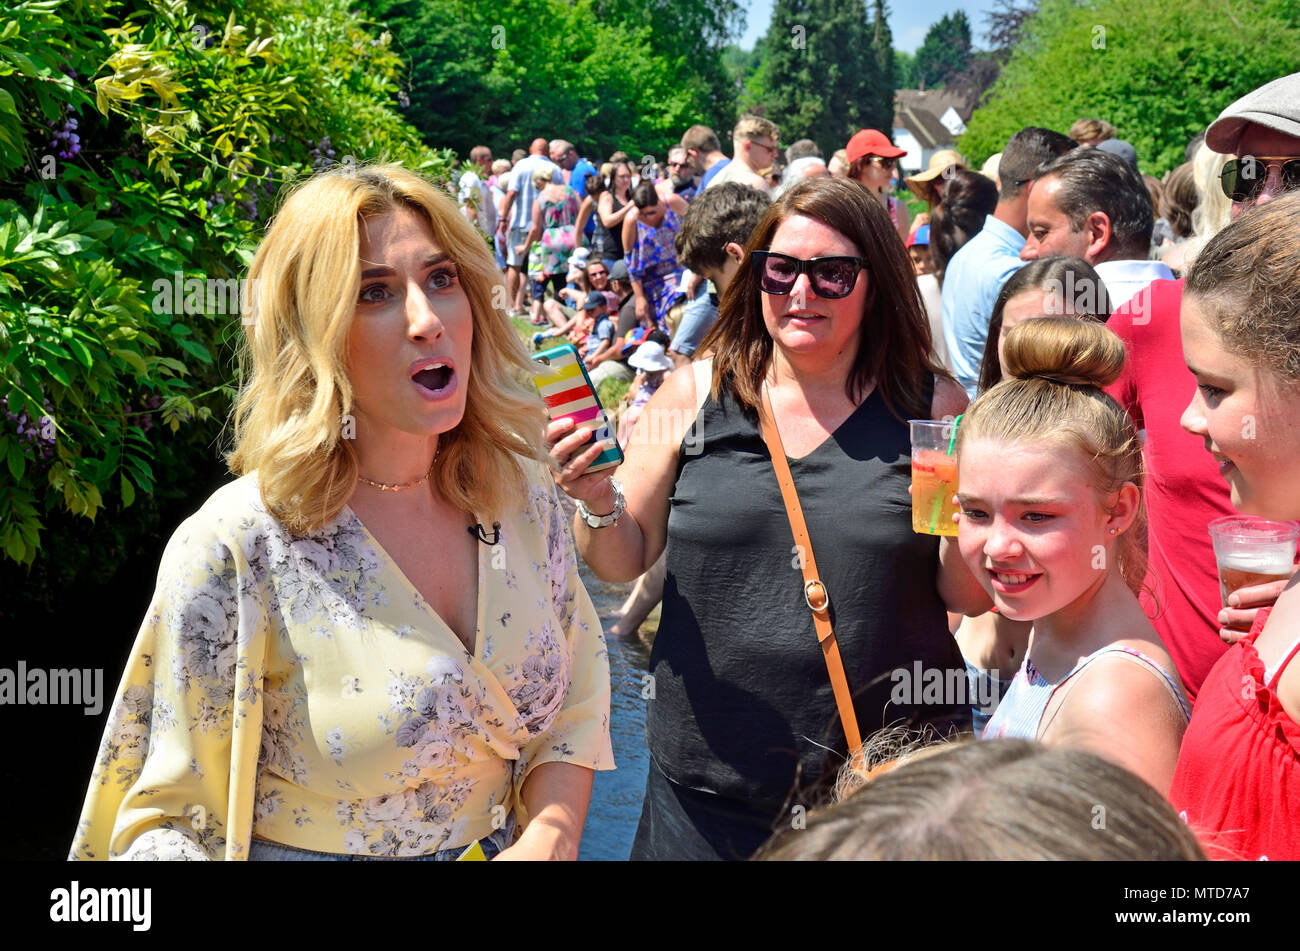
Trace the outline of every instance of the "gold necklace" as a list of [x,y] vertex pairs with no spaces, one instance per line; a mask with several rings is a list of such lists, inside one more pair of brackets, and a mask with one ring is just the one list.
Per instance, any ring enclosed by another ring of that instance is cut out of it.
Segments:
[[400,491],[417,486],[425,482],[429,479],[431,473],[433,462],[436,462],[437,454],[436,449],[434,459],[425,475],[419,479],[407,483],[399,484],[388,484],[372,481],[358,474],[358,480],[383,491]]

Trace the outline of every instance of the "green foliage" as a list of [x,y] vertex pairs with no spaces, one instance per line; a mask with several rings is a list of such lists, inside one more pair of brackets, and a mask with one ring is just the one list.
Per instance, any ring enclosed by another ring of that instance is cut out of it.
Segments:
[[899,86],[899,74],[893,47],[892,33],[888,25],[889,10],[885,0],[874,0],[874,12],[872,20],[872,43],[871,54],[867,67],[867,95],[862,107],[862,125],[879,130],[892,137],[895,108],[895,94]]
[[[92,530],[100,552],[126,553],[141,534],[155,530],[159,497],[181,498],[213,468],[215,444],[232,395],[231,345],[239,330],[237,287],[278,192],[337,155],[399,160],[445,182],[450,174],[450,156],[429,150],[395,109],[401,65],[385,33],[374,31],[341,0],[237,0],[232,4],[162,0],[28,0],[0,14],[0,284],[0,517],[0,547],[5,559],[46,572],[52,590],[86,566],[91,546],[77,522],[111,516]],[[35,564],[52,543],[41,533],[53,529],[59,558]]]
[[916,58],[914,54],[898,50],[894,50],[894,56],[898,71],[898,83],[900,89],[913,89],[918,87],[918,75],[916,69]]
[[[765,42],[766,55],[747,91],[746,103],[761,110],[780,127],[783,143],[806,137],[815,140],[827,156],[840,149],[857,129],[867,126],[888,131],[892,125],[893,82],[890,77],[894,64],[887,22],[879,38],[868,18],[863,0],[777,0]],[[885,53],[883,65],[878,50],[881,42]]]
[[975,111],[960,144],[961,151],[976,165],[1003,147],[1012,133],[1030,124],[1066,131],[1079,117],[1101,117],[1117,127],[1119,137],[1135,144],[1144,171],[1158,175],[1182,163],[1187,141],[1201,131],[1233,100],[1277,77],[1300,70],[1300,4],[1293,0],[1257,0],[1248,6],[1216,0],[1043,0],[1037,14],[1023,23],[1020,40],[983,106]]
[[735,88],[718,55],[740,9],[732,0],[694,0],[688,3],[638,2],[627,0],[506,0],[488,5],[474,0],[363,0],[369,10],[398,36],[397,46],[407,60],[411,120],[427,140],[466,154],[473,145],[488,144],[496,155],[506,155],[538,136],[568,138],[595,161],[622,149],[634,154],[664,155],[688,126],[703,121],[728,129],[734,120]]
[[915,57],[915,68],[918,84],[923,83],[925,88],[932,88],[942,85],[954,76],[966,69],[972,54],[972,40],[970,23],[965,12],[959,10],[952,14],[947,14],[929,28],[925,38]]

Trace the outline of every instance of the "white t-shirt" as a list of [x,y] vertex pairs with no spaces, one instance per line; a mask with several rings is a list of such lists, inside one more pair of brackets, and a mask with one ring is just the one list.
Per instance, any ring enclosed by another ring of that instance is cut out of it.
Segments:
[[563,184],[563,176],[560,168],[541,155],[529,155],[518,162],[510,172],[510,183],[505,188],[518,192],[511,210],[511,219],[509,225],[510,229],[526,229],[531,226],[533,205],[538,191],[532,180],[533,172],[539,167],[548,167],[552,172],[552,183]]
[[458,200],[462,206],[468,204],[472,197],[476,198],[478,210],[477,214],[478,224],[485,234],[491,235],[495,232],[497,225],[497,210],[491,190],[474,170],[468,170],[460,177],[458,189]]

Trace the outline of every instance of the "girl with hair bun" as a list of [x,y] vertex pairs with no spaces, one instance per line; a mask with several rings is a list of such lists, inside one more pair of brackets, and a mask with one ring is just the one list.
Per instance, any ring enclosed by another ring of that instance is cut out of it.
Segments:
[[[1180,422],[1218,461],[1237,511],[1279,520],[1300,520],[1300,447],[1295,438],[1295,420],[1300,417],[1300,246],[1295,237],[1300,224],[1300,194],[1288,194],[1240,216],[1203,247],[1187,276],[1181,314],[1183,353],[1197,384]],[[1300,594],[1293,574],[1289,582],[1273,582],[1282,588],[1272,609],[1259,609],[1249,634],[1231,646],[1205,677],[1179,760],[1170,797],[1214,858],[1300,859],[1300,660]]]
[[982,735],[986,738],[1019,737],[1091,751],[1131,770],[1163,794],[1168,791],[1190,709],[1172,661],[1136,599],[1145,571],[1142,450],[1129,416],[1100,388],[1117,379],[1126,357],[1122,343],[1101,325],[1070,318],[1035,318],[1020,323],[1004,339],[1004,369],[1009,377],[978,398],[957,429],[959,459],[959,545],[963,559],[1005,617],[1034,623],[1024,661]]

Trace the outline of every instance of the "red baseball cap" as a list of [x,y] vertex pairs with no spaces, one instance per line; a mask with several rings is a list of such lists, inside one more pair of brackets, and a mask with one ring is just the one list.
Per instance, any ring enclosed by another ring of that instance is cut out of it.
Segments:
[[906,150],[894,146],[882,132],[872,129],[863,129],[856,133],[849,141],[846,148],[847,158],[850,164],[866,156],[872,155],[887,158],[896,158],[906,155]]

